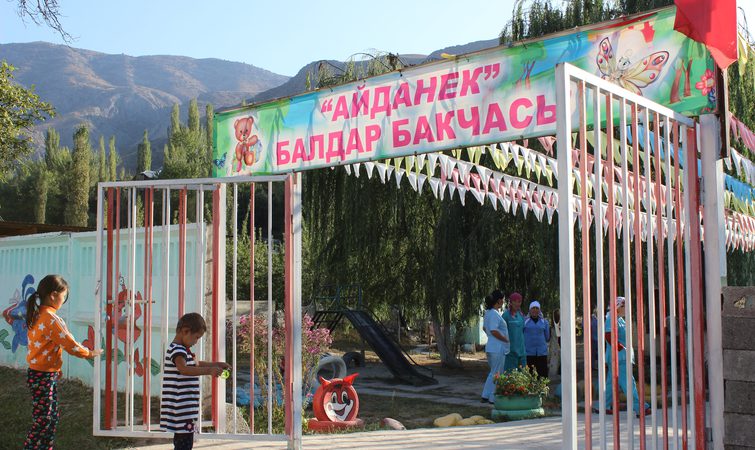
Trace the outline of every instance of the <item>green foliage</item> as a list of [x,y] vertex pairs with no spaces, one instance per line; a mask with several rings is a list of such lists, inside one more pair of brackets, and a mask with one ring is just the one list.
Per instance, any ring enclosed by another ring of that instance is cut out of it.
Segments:
[[14,82],[13,72],[15,68],[3,60],[0,64],[0,179],[6,177],[14,166],[23,158],[31,154],[32,150],[32,128],[36,123],[54,115],[54,111],[51,105],[40,100],[34,92],[34,88],[28,89]]
[[115,142],[115,136],[111,136],[109,143],[109,158],[108,162],[109,178],[110,181],[117,181],[117,167],[119,158]]
[[68,225],[83,226],[87,226],[88,220],[89,190],[89,176],[91,156],[91,151],[88,128],[84,125],[80,125],[76,130],[74,134],[74,150],[72,156],[72,165],[69,177],[65,178],[65,186],[68,193],[65,214],[65,223]]
[[[180,122],[178,104],[174,105],[171,115],[171,125],[169,129],[169,143],[164,149],[164,164],[160,176],[164,178],[198,178],[210,176],[212,151],[211,144],[207,142],[208,128],[199,126],[196,100],[191,100],[189,110],[189,126],[183,126]],[[209,109],[213,107],[208,104]]]
[[99,151],[97,159],[98,165],[98,181],[109,181],[109,172],[107,164],[108,164],[105,147],[105,143],[104,136],[100,136],[99,143]]
[[46,167],[44,161],[38,161],[32,164],[31,176],[32,178],[32,191],[34,196],[34,200],[32,204],[34,209],[34,223],[44,224],[46,220],[46,208],[50,183],[51,174]]
[[138,145],[137,156],[137,166],[136,170],[137,174],[146,171],[151,170],[151,163],[152,159],[151,144],[149,138],[148,132],[149,131],[145,130],[143,136],[142,142]]
[[188,110],[188,128],[193,131],[197,132],[200,128],[200,121],[198,109],[197,99],[195,98],[190,100]]

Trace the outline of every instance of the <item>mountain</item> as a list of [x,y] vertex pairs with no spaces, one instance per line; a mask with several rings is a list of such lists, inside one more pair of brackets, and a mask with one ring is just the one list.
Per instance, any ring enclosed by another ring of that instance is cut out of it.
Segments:
[[[345,63],[337,61],[315,61],[303,67],[295,76],[290,78],[247,64],[216,59],[197,59],[180,56],[143,56],[113,55],[42,42],[18,44],[0,44],[0,60],[4,60],[18,68],[14,73],[16,81],[27,87],[34,85],[36,93],[56,109],[56,117],[37,126],[34,135],[38,150],[42,151],[44,130],[52,126],[61,134],[61,145],[72,146],[72,134],[77,125],[87,122],[95,149],[100,136],[115,136],[118,149],[126,167],[134,169],[136,161],[136,149],[144,130],[148,130],[153,150],[153,167],[162,165],[162,150],[170,120],[170,110],[176,102],[181,105],[182,122],[187,117],[186,103],[197,97],[202,115],[207,102],[217,109],[238,105],[245,99],[248,103],[258,103],[305,92],[307,76],[326,63],[336,74]],[[429,55],[404,54],[398,56],[405,67],[440,59],[441,53],[461,54],[496,46],[497,38],[437,50]]]
[[[260,103],[279,98],[291,96],[299,94],[306,90],[306,82],[308,74],[316,74],[321,63],[330,65],[335,73],[345,66],[343,62],[328,60],[323,60],[310,63],[305,66],[293,77],[284,83],[259,94],[251,98],[251,103]],[[429,55],[419,55],[413,54],[399,55],[400,59],[405,66],[411,66],[441,59],[441,54],[446,53],[454,55],[459,55],[498,46],[498,39],[491,39],[472,42],[467,44],[453,46],[435,51]]]
[[[175,103],[183,105],[195,97],[200,105],[200,114],[204,115],[204,105],[209,102],[216,108],[237,104],[244,99],[282,84],[289,78],[248,64],[214,59],[196,59],[179,56],[143,56],[113,55],[42,42],[17,44],[0,44],[0,57],[17,68],[14,74],[16,81],[25,86],[35,85],[35,91],[43,100],[52,104],[56,111],[56,117],[41,124],[35,132],[35,139],[41,148],[46,127],[54,127],[61,135],[61,145],[71,146],[74,127],[83,122],[89,124],[92,142],[96,147],[100,134],[108,138],[115,134],[117,146],[125,164],[132,168],[135,164],[135,151],[144,130],[148,129],[151,140],[158,142],[159,147],[153,143],[153,159],[157,164],[162,158],[162,146],[170,120],[170,110]],[[187,112],[184,105],[180,110],[185,120]]]

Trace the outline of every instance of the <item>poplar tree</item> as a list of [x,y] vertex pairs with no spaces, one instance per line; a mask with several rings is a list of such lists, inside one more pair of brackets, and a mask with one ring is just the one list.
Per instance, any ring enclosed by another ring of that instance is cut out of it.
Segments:
[[105,181],[109,181],[109,173],[107,163],[108,163],[106,153],[104,136],[100,136],[99,143],[99,154],[98,158],[99,168],[98,179],[100,182]]
[[200,128],[200,118],[199,116],[197,99],[190,99],[188,110],[188,129],[194,132],[198,132]]
[[91,148],[89,140],[89,131],[85,124],[78,127],[74,133],[74,148],[72,156],[72,165],[70,177],[67,177],[65,183],[71,183],[67,186],[68,192],[67,203],[67,207],[65,211],[65,224],[84,227],[88,224],[89,184],[89,178],[91,155]]
[[180,121],[180,113],[179,106],[176,102],[173,106],[171,113],[171,124],[167,134],[169,137],[176,133],[180,130],[181,126]]
[[60,149],[60,136],[54,128],[51,127],[46,130],[45,136],[45,162],[47,165],[48,169],[52,169],[56,156]]
[[149,140],[148,131],[145,129],[142,142],[138,145],[137,160],[137,173],[141,173],[148,170],[151,170],[151,163],[152,159],[151,148],[151,144]]
[[51,175],[44,162],[38,162],[34,164],[32,171],[32,183],[34,215],[34,223],[43,224],[46,222],[46,209]]
[[117,181],[117,170],[118,156],[115,143],[115,136],[111,136],[109,143],[109,177],[110,181]]
[[209,150],[209,155],[212,156],[213,146],[213,134],[214,130],[213,126],[214,114],[213,106],[208,103],[205,109],[206,121],[206,125],[205,129],[206,133],[206,145]]

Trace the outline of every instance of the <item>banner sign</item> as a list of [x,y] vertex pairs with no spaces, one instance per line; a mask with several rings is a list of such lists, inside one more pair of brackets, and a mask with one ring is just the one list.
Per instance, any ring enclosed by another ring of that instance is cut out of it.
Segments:
[[616,83],[629,90],[685,114],[696,115],[714,109],[716,100],[713,61],[704,46],[673,30],[675,9],[671,7],[648,14],[601,24],[540,40],[524,42],[510,47],[500,47],[386,74],[263,104],[216,113],[214,125],[213,175],[219,177],[255,174],[275,174],[348,164],[555,134],[556,128],[555,64],[567,62]]

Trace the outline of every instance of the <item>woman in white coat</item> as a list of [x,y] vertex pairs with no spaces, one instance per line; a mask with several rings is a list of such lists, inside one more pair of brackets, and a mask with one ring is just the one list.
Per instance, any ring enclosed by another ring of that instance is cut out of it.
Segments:
[[494,403],[495,393],[494,376],[498,373],[502,373],[505,361],[506,355],[509,351],[509,342],[507,325],[500,312],[503,305],[504,294],[499,290],[495,290],[491,294],[487,296],[485,301],[486,307],[483,323],[483,327],[488,339],[486,346],[486,355],[490,370],[482,392],[481,401],[484,402]]

